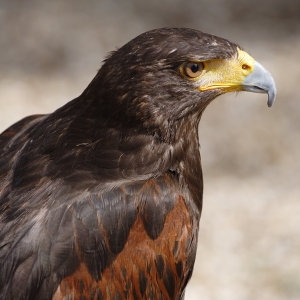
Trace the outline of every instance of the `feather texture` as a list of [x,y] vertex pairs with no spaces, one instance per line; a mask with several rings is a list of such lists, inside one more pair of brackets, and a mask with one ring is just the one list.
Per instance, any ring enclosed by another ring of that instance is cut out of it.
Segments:
[[196,252],[198,229],[202,203],[202,177],[197,130],[201,114],[210,101],[220,94],[215,91],[199,92],[178,73],[178,66],[186,60],[219,58],[223,60],[236,54],[236,45],[220,38],[189,29],[160,29],[143,34],[116,51],[107,59],[95,78],[81,95],[50,115],[41,115],[25,118],[6,130],[0,138],[0,299],[183,299],[186,285],[192,273]]

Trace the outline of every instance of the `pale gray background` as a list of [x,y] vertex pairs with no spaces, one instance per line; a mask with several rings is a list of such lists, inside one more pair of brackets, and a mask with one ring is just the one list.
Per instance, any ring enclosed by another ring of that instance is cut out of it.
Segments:
[[277,84],[278,94],[273,108],[267,108],[267,95],[243,93],[224,96],[212,103],[204,114],[200,127],[201,150],[205,182],[204,207],[201,221],[198,254],[193,278],[188,287],[186,299],[247,300],[253,299],[266,300],[300,299],[300,150],[300,104],[298,95],[300,82],[300,1],[260,0],[199,1],[193,0],[142,1],[136,0],[124,1],[34,0],[0,0],[0,131],[26,115],[51,112],[80,94],[94,76],[107,52],[120,46],[144,31],[163,26],[190,27],[224,37],[239,44],[272,73]]

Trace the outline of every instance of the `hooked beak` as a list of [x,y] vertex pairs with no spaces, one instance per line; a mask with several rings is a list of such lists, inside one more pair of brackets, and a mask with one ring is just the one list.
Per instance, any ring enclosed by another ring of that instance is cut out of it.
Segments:
[[200,91],[215,90],[219,90],[223,93],[241,91],[247,91],[259,93],[268,93],[268,106],[271,107],[275,100],[276,92],[275,82],[270,73],[260,64],[253,59],[249,54],[242,50],[238,49],[236,57],[227,60],[215,59],[203,62],[204,66],[203,72],[196,80],[197,87]]
[[253,72],[248,75],[247,76],[243,82],[242,85],[243,90],[258,93],[268,93],[268,106],[271,107],[275,101],[276,89],[275,83],[273,78],[271,75],[262,65],[255,61],[254,64],[254,68]]

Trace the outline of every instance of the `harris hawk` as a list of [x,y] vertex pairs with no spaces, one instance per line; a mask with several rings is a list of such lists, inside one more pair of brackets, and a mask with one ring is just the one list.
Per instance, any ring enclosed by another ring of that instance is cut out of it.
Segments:
[[268,106],[273,104],[276,91],[273,78],[262,66],[236,44],[215,36],[191,29],[162,28],[150,31],[140,35],[110,55],[92,81],[80,96],[48,115],[34,115],[21,120],[2,133],[0,137],[0,299],[63,299],[67,300],[76,299],[184,299],[185,287],[192,274],[196,253],[199,222],[201,212],[203,183],[199,151],[198,126],[202,113],[209,103],[218,96],[227,92],[247,91],[268,93]]

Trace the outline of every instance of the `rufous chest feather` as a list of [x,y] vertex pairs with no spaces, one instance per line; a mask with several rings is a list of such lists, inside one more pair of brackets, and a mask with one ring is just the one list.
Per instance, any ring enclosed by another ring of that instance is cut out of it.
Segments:
[[183,198],[179,195],[174,205],[169,213],[165,216],[164,226],[159,236],[155,239],[150,238],[145,230],[143,221],[139,215],[131,229],[124,248],[117,256],[110,266],[105,269],[99,281],[94,281],[83,262],[80,266],[74,273],[63,279],[53,298],[54,300],[63,299],[105,299],[109,300],[118,299],[180,299],[190,274],[189,273],[191,267],[188,262],[195,259],[190,257],[193,251],[192,242],[197,239],[193,235],[189,214]]

